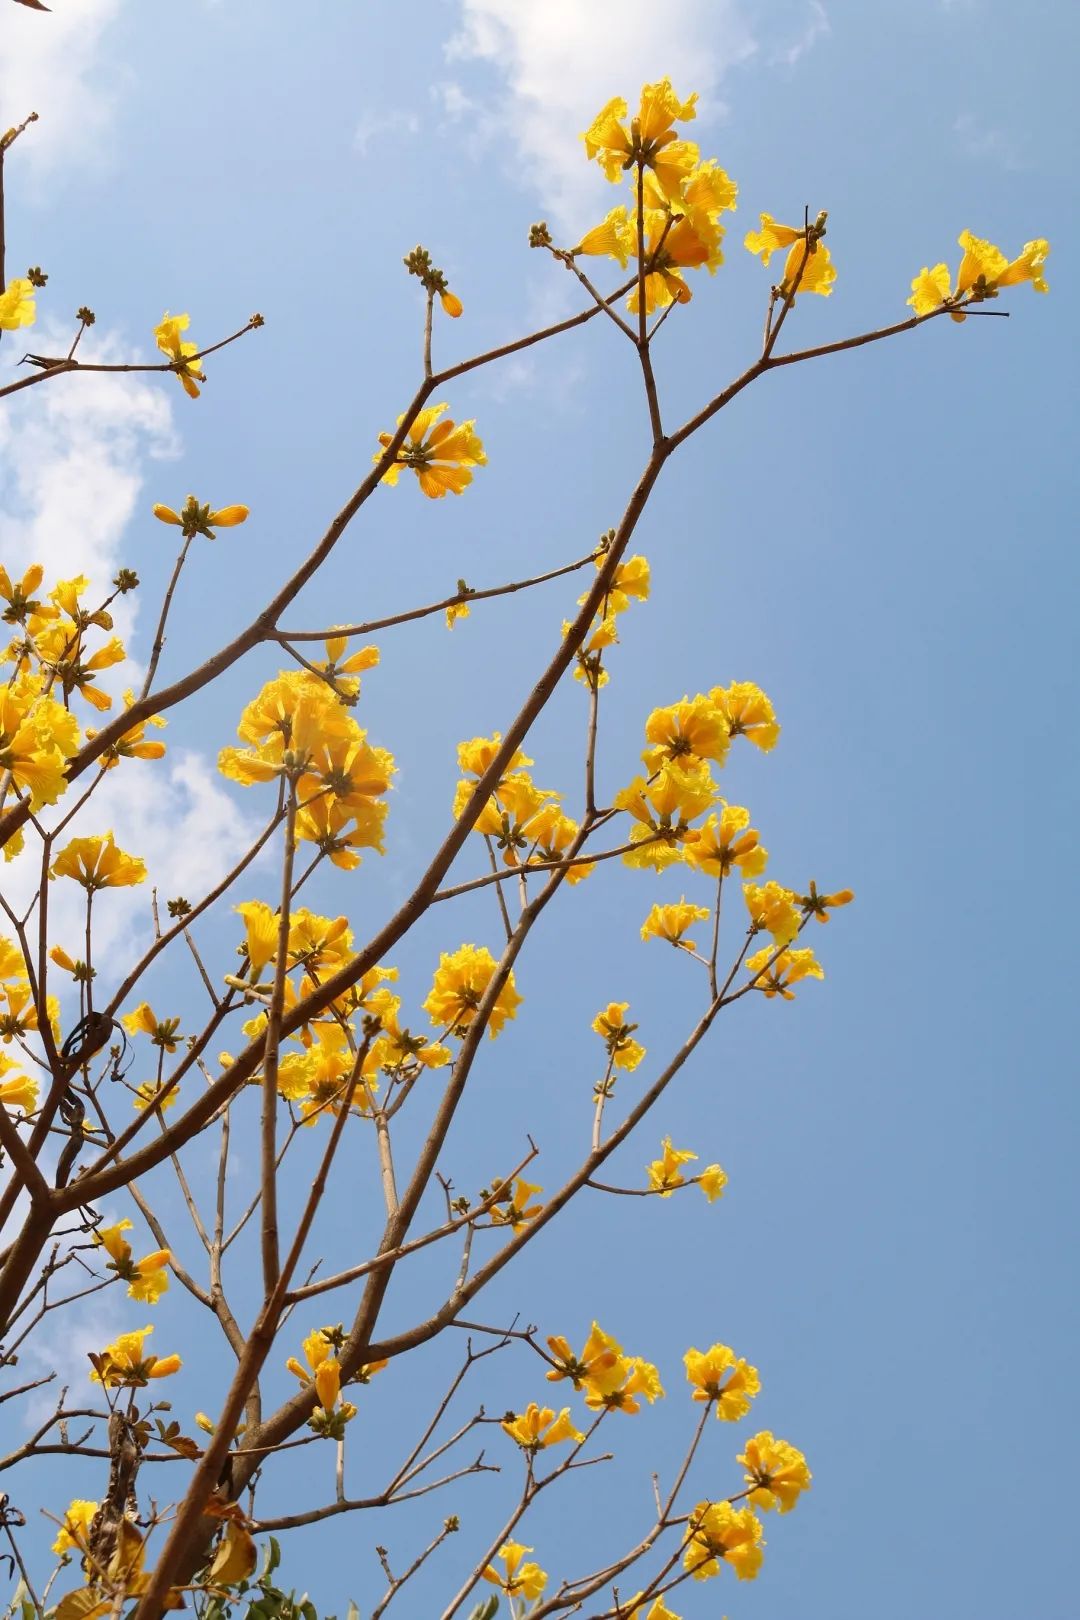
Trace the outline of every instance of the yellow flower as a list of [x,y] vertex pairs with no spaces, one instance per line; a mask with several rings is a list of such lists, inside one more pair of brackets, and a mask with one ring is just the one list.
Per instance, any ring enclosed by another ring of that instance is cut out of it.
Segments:
[[[479,1003],[496,971],[497,962],[486,948],[464,943],[455,953],[441,953],[439,967],[435,972],[432,989],[422,1005],[434,1025],[447,1028],[451,1033],[462,1035],[472,1023]],[[494,1039],[508,1019],[516,1017],[516,1011],[522,1000],[515,988],[514,976],[511,972],[498,993],[488,1020],[488,1036]]]
[[743,884],[743,893],[754,930],[764,930],[771,934],[776,945],[785,945],[795,938],[799,930],[801,915],[798,905],[798,896],[771,879],[766,885]]
[[[457,750],[458,765],[461,770],[478,778],[486,772],[495,756],[502,741],[502,733],[496,732],[491,738],[477,737],[459,744]],[[533,760],[525,755],[521,750],[516,750],[506,767],[507,775],[533,764]]]
[[603,1389],[591,1385],[586,1395],[586,1405],[594,1410],[612,1409],[634,1414],[640,1411],[641,1403],[637,1397],[642,1396],[651,1404],[665,1395],[656,1366],[639,1357],[620,1357],[617,1368],[619,1376],[616,1386]]
[[786,226],[776,222],[770,214],[760,213],[760,231],[749,231],[744,240],[744,246],[752,254],[760,257],[763,266],[767,267],[773,253],[805,239],[805,229]]
[[34,597],[44,577],[44,570],[40,562],[29,566],[18,583],[13,583],[5,567],[0,563],[0,595],[7,604],[0,616],[4,622],[13,624],[22,623],[29,617],[36,617],[42,613],[42,603]]
[[63,1523],[51,1549],[58,1556],[73,1550],[85,1553],[90,1526],[98,1511],[99,1503],[85,1499],[73,1499],[65,1512]]
[[556,1360],[556,1364],[546,1375],[547,1381],[560,1381],[569,1378],[576,1390],[584,1386],[601,1391],[615,1387],[622,1378],[621,1366],[624,1360],[620,1344],[594,1321],[580,1357],[575,1355],[567,1339],[561,1336],[549,1336],[546,1341]]
[[[681,273],[683,269],[706,267],[712,275],[723,261],[721,246],[725,229],[704,210],[682,203],[682,214],[673,225],[667,213],[647,211],[645,217],[645,260],[647,271],[645,278],[646,312],[669,306],[672,302],[687,303],[693,294]],[[635,287],[628,297],[627,308],[636,313],[639,307],[639,289]]]
[[530,1403],[525,1412],[501,1423],[503,1430],[525,1450],[539,1450],[564,1441],[573,1440],[580,1443],[585,1436],[575,1428],[570,1418],[569,1408],[564,1408],[556,1415],[552,1408],[540,1408],[536,1403]]
[[[154,329],[155,341],[160,351],[173,361],[185,360],[198,353],[198,345],[191,341],[181,339],[181,334],[190,326],[190,316],[186,314],[172,316],[166,311],[161,323]],[[205,375],[197,365],[190,361],[176,372],[185,391],[192,398],[197,398],[201,392],[196,382],[205,382]]]
[[509,1184],[496,1183],[492,1189],[500,1194],[500,1203],[505,1202],[505,1209],[498,1204],[493,1205],[490,1212],[492,1222],[497,1225],[509,1224],[516,1233],[540,1213],[544,1207],[542,1203],[530,1203],[531,1196],[542,1191],[541,1184],[531,1184],[517,1176],[511,1193]]
[[788,1001],[795,998],[790,986],[807,978],[823,979],[825,975],[811,948],[785,949],[767,966],[774,954],[775,947],[764,947],[745,961],[746,970],[757,980],[755,988],[762,991],[770,1000],[778,994]]
[[669,761],[662,764],[648,781],[639,775],[613,798],[614,807],[627,811],[640,825],[630,829],[630,841],[643,844],[642,848],[623,855],[624,864],[634,866],[654,866],[658,871],[680,858],[678,846],[685,838],[690,822],[710,808],[716,796],[715,785],[706,766],[698,761],[683,762]]
[[186,503],[179,513],[164,504],[155,504],[152,509],[153,515],[166,524],[180,526],[185,536],[191,538],[199,533],[212,540],[216,538],[215,528],[238,526],[247,520],[250,510],[245,504],[234,504],[212,511],[207,503],[200,505],[195,496],[189,494]]
[[463,312],[463,305],[459,297],[447,289],[440,294],[440,301],[443,311],[451,318],[459,318]]
[[733,682],[727,687],[717,687],[710,690],[709,698],[724,711],[731,737],[743,735],[763,752],[771,751],[777,741],[780,731],[771,702],[758,686],[749,682]]
[[722,765],[729,749],[730,735],[725,709],[710,697],[698,693],[692,700],[684,698],[681,702],[651,711],[645,726],[646,739],[652,746],[643,753],[642,758],[647,768],[652,771],[665,761],[681,760],[686,762],[712,760]]
[[736,1458],[746,1468],[745,1480],[751,1488],[748,1500],[755,1507],[768,1511],[776,1507],[782,1515],[793,1507],[801,1493],[810,1488],[812,1478],[803,1453],[783,1440],[776,1440],[770,1431],[762,1431],[747,1441],[744,1452]]
[[[558,861],[564,856],[579,833],[579,824],[563,813],[555,800],[551,799],[540,806],[538,810],[525,821],[520,832],[533,846],[526,864]],[[581,860],[579,855],[566,871],[565,880],[571,887],[587,878],[595,868],[595,863]]]
[[[98,763],[104,768],[113,769],[122,758],[157,759],[163,757],[166,751],[165,743],[145,740],[145,729],[148,724],[158,728],[164,728],[167,722],[160,716],[155,715],[138,722],[101,753]],[[134,692],[129,689],[123,695],[124,706],[129,709],[134,701]],[[97,734],[88,728],[86,737],[91,738]]]
[[27,1117],[36,1110],[38,1101],[38,1084],[35,1079],[21,1075],[13,1075],[5,1079],[0,1079],[0,1104],[9,1109],[20,1108]]
[[831,292],[836,273],[827,248],[820,240],[820,232],[816,227],[796,228],[779,224],[766,212],[760,215],[761,230],[747,234],[743,244],[749,252],[760,257],[763,265],[767,266],[773,253],[785,247],[789,249],[782,278],[777,287],[782,297],[789,292],[798,276],[797,294],[812,292],[827,295]]
[[93,1358],[94,1368],[90,1375],[92,1381],[112,1387],[142,1387],[148,1380],[168,1376],[178,1371],[183,1363],[176,1354],[160,1358],[144,1354],[143,1341],[153,1330],[152,1325],[145,1328],[121,1335],[99,1355]]
[[688,121],[695,117],[696,93],[683,103],[675,94],[667,78],[642,88],[638,114],[626,128],[620,120],[626,118],[628,107],[624,98],[616,97],[607,103],[582,137],[588,158],[597,160],[609,181],[616,183],[623,173],[639,162],[653,170],[663,193],[674,201],[679,198],[681,185],[699,159],[699,150],[692,142],[677,141],[673,125],[677,120]]
[[459,601],[448,606],[445,611],[445,616],[448,629],[452,630],[457,622],[470,616],[470,604],[466,601]]
[[36,317],[35,290],[33,284],[25,278],[13,278],[0,294],[0,330],[13,330],[32,325]]
[[815,883],[811,881],[809,894],[798,898],[806,914],[814,916],[819,923],[826,923],[830,920],[829,915],[831,910],[845,906],[854,900],[854,892],[849,889],[845,889],[829,894],[819,894]]
[[654,1620],[681,1620],[681,1617],[667,1607],[662,1597],[657,1597],[646,1611],[644,1602],[639,1601],[641,1596],[640,1591],[631,1601],[628,1609],[619,1611],[620,1620]]
[[509,1540],[503,1544],[496,1556],[503,1561],[505,1568],[502,1574],[489,1564],[481,1572],[482,1578],[499,1587],[511,1598],[517,1596],[533,1601],[543,1593],[548,1579],[546,1572],[534,1561],[521,1563],[525,1554],[534,1549]]
[[146,1081],[137,1086],[133,1102],[135,1110],[141,1112],[148,1108],[166,1110],[174,1106],[179,1096],[179,1087],[174,1085],[166,1091],[165,1085],[160,1085],[155,1081]]
[[701,1188],[709,1204],[711,1204],[721,1197],[729,1179],[726,1174],[718,1164],[708,1166],[696,1179],[697,1183]]
[[636,233],[625,205],[619,205],[608,213],[603,222],[588,231],[573,251],[575,255],[604,256],[614,258],[625,270],[630,257],[636,252]]
[[145,1033],[151,1036],[152,1044],[159,1046],[166,1052],[175,1053],[180,1038],[178,1034],[179,1017],[163,1020],[159,1020],[148,1003],[142,1002],[132,1014],[124,1015],[121,1021],[129,1034]]
[[687,837],[683,851],[684,861],[693,868],[713,877],[725,876],[736,866],[746,878],[760,876],[767,864],[768,852],[760,845],[758,832],[748,826],[751,815],[747,809],[722,802],[723,806],[720,816],[711,815],[696,832]]
[[[451,419],[437,420],[449,406],[444,403],[424,408],[418,413],[395,460],[382,475],[382,482],[395,485],[402,465],[410,468],[416,473],[422,492],[431,498],[441,498],[448,493],[461,494],[472,481],[471,468],[488,463],[482,443],[474,431],[475,422],[471,420],[457,426]],[[392,434],[379,434],[379,442],[384,448],[391,443]],[[372,458],[377,463],[384,453],[381,449]]]
[[698,1503],[687,1523],[684,1568],[697,1580],[706,1579],[719,1573],[720,1562],[727,1562],[740,1580],[754,1579],[759,1572],[763,1560],[762,1543],[763,1527],[751,1508],[734,1509],[728,1501]]
[[13,785],[19,790],[28,792],[31,810],[56,802],[66,787],[66,759],[77,747],[77,725],[57,701],[40,696],[41,679],[36,676],[21,676],[14,683],[0,687],[0,772],[10,772]]
[[761,1386],[758,1371],[742,1358],[737,1358],[730,1347],[715,1343],[705,1354],[691,1347],[684,1357],[688,1380],[694,1387],[692,1399],[697,1402],[715,1402],[717,1418],[724,1421],[738,1421],[748,1413],[753,1397],[759,1393]]
[[95,1243],[104,1248],[110,1257],[109,1269],[129,1283],[128,1296],[153,1305],[169,1287],[168,1275],[165,1269],[171,1258],[169,1249],[155,1251],[137,1262],[132,1260],[132,1249],[122,1233],[132,1227],[132,1221],[125,1219],[110,1227],[98,1227],[93,1234]]
[[68,876],[82,884],[89,894],[108,887],[130,886],[143,882],[146,876],[146,867],[141,859],[127,854],[115,845],[113,835],[111,830],[104,835],[72,839],[59,854],[50,870],[52,877]]
[[[931,269],[924,267],[912,283],[912,295],[907,301],[918,315],[924,315],[954,300],[966,298],[973,303],[996,297],[1000,288],[1030,280],[1036,291],[1045,293],[1049,290],[1042,271],[1051,247],[1046,239],[1037,239],[1026,243],[1021,254],[1010,262],[997,247],[965,230],[959,235],[959,244],[964,251],[953,291],[947,265],[940,263]],[[962,310],[952,310],[950,318],[959,322],[966,318]]]
[[635,1070],[646,1054],[646,1050],[632,1038],[632,1032],[639,1026],[627,1022],[625,1018],[629,1003],[612,1003],[598,1013],[592,1024],[592,1029],[603,1038],[614,1067],[627,1071]]
[[654,938],[666,940],[674,946],[690,951],[696,950],[695,942],[684,937],[685,932],[694,922],[707,920],[710,915],[709,908],[687,903],[683,897],[678,904],[654,904],[640,931],[642,940]]
[[690,1150],[674,1150],[670,1137],[664,1137],[662,1144],[662,1154],[661,1158],[651,1162],[645,1167],[651,1189],[664,1198],[670,1197],[674,1189],[685,1184],[685,1179],[681,1172],[681,1165],[697,1160],[697,1155]]
[[243,917],[245,925],[245,946],[252,977],[257,980],[263,967],[273,960],[277,952],[279,929],[279,919],[270,906],[260,901],[246,901],[232,908]]

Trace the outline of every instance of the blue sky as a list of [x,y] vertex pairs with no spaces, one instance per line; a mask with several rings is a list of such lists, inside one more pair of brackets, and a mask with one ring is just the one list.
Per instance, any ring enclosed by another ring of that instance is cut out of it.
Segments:
[[[247,501],[253,518],[196,558],[163,667],[175,674],[216,646],[305,552],[360,476],[417,381],[421,304],[400,258],[421,240],[466,304],[462,321],[437,330],[439,360],[474,352],[577,307],[569,276],[525,246],[534,219],[573,239],[616,200],[575,141],[603,101],[666,73],[703,96],[696,136],[741,185],[723,267],[665,327],[657,364],[669,423],[679,423],[757,352],[768,277],[740,245],[760,209],[791,220],[827,207],[837,289],[791,317],[798,347],[901,319],[911,277],[970,228],[1012,252],[1048,236],[1050,296],[1013,289],[1009,319],[937,323],[894,341],[766,377],[681,452],[665,473],[634,544],[653,563],[653,599],[629,615],[604,698],[601,793],[632,776],[649,708],[733,679],[757,680],[773,698],[784,732],[773,756],[733,752],[722,791],[751,808],[781,881],[854,887],[858,903],[814,935],[828,977],[785,1006],[750,997],[731,1010],[611,1176],[632,1185],[665,1133],[729,1172],[724,1201],[595,1199],[547,1231],[474,1313],[492,1324],[522,1316],[580,1342],[592,1317],[660,1366],[669,1396],[619,1434],[619,1458],[542,1499],[521,1535],[553,1575],[578,1575],[647,1526],[651,1468],[670,1478],[690,1423],[680,1358],[688,1344],[730,1343],[762,1371],[755,1419],[808,1452],[815,1490],[769,1534],[762,1578],[737,1589],[728,1574],[673,1605],[688,1616],[994,1620],[1075,1617],[1067,1447],[1076,1430],[1076,1068],[1068,961],[1077,809],[1073,469],[1076,12],[1049,0],[1020,9],[994,0],[745,3],[423,0],[410,7],[58,0],[51,18],[7,6],[0,28],[0,122],[44,115],[7,164],[9,270],[45,265],[44,326],[89,302],[103,353],[146,356],[161,310],[191,310],[193,335],[210,343],[262,310],[267,327],[211,362],[199,402],[161,381],[69,379],[15,398],[0,429],[0,540],[5,555],[106,574],[131,564],[146,585],[132,648],[145,659],[154,602],[172,560],[151,503]],[[635,358],[610,325],[601,322],[452,387],[452,415],[475,416],[490,459],[463,500],[425,503],[411,486],[379,493],[289,620],[301,627],[359,618],[559,566],[615,522],[648,450]],[[527,1004],[475,1073],[475,1100],[449,1144],[446,1169],[463,1188],[484,1182],[534,1133],[549,1187],[584,1143],[596,1056],[588,1021],[608,998],[630,999],[652,1060],[677,1047],[701,1006],[692,964],[637,938],[651,903],[697,893],[688,875],[627,873],[614,864],[564,899],[531,942],[517,978]],[[381,638],[382,667],[366,679],[360,719],[400,762],[387,858],[315,888],[311,903],[349,914],[361,938],[401,897],[447,820],[457,739],[506,727],[580,589],[573,580],[482,608],[450,636],[438,620]],[[197,892],[267,806],[215,783],[212,759],[274,661],[260,655],[230,672],[215,696],[169,719],[171,790],[130,778],[109,805],[168,892]],[[449,1511],[463,1526],[404,1605],[442,1603],[504,1509],[516,1459],[491,1430],[503,1475],[470,1479],[394,1518],[334,1520],[294,1542],[285,1573],[330,1612],[378,1598],[377,1541],[404,1565]],[[375,1463],[420,1425],[460,1347],[441,1345],[385,1374],[351,1435],[350,1488],[378,1487]],[[495,905],[483,894],[429,919],[395,956],[415,1008],[439,949],[499,938]],[[585,699],[567,682],[529,740],[539,781],[578,794]],[[366,1141],[348,1185],[328,1201],[319,1252],[356,1257],[379,1222]],[[215,1398],[209,1344],[174,1288],[155,1336],[186,1355],[195,1396],[176,1394],[178,1416]],[[437,1305],[455,1263],[419,1261],[385,1308],[391,1332]],[[261,1512],[332,1497],[329,1459],[266,1473]],[[539,1368],[510,1351],[488,1361],[490,1414],[540,1396]],[[735,1488],[739,1430],[714,1431],[694,1479],[700,1496]],[[39,1479],[43,1502],[101,1488],[67,1471]],[[195,1016],[198,987],[160,978],[152,997]],[[117,910],[111,934],[120,961],[146,919]],[[234,934],[224,923],[201,936],[226,972]],[[269,865],[251,892],[274,894]]]

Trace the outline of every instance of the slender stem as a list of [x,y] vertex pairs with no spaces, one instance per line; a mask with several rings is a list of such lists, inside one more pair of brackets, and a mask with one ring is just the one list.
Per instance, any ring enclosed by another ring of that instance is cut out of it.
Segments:
[[268,1299],[274,1294],[280,1271],[277,1206],[276,1124],[278,1104],[278,1070],[288,958],[291,899],[296,842],[295,834],[297,810],[296,782],[293,778],[288,784],[277,949],[273,986],[268,1014],[263,1058],[262,1105],[260,1136],[261,1148],[261,1238],[264,1290]]
[[164,598],[152,647],[150,660],[140,697],[145,698],[150,691],[165,642],[165,629],[174,593],[194,535],[186,536],[176,559]]

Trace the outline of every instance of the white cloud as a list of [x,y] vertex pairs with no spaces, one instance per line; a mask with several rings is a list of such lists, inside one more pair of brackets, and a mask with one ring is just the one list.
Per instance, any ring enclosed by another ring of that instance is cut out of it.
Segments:
[[[0,417],[0,558],[14,575],[36,560],[46,567],[45,590],[58,578],[83,573],[92,581],[85,598],[94,605],[105,597],[119,567],[130,560],[125,533],[142,495],[146,461],[176,454],[171,401],[162,380],[126,375],[87,374],[53,379],[10,399]],[[193,752],[171,748],[162,762],[129,762],[108,773],[84,810],[71,822],[71,836],[113,829],[120,846],[143,858],[163,900],[181,894],[193,901],[223,875],[255,837],[255,824],[226,792],[210,762]],[[149,886],[111,892],[96,907],[95,942],[112,980],[144,948],[150,933]],[[50,892],[50,936],[76,953],[84,919],[82,892],[72,882],[56,881]],[[29,834],[26,854],[1,872],[5,895],[17,909],[28,906],[37,887],[36,839]],[[79,352],[106,360],[132,357],[114,338],[95,329]],[[127,641],[133,630],[139,591],[112,604],[116,631]],[[102,674],[96,683],[115,694],[138,677],[130,661]],[[51,353],[65,351],[71,336],[35,329],[35,346]],[[63,800],[42,817],[51,826],[70,806]],[[19,356],[5,341],[5,361]],[[146,509],[143,524],[157,526]]]
[[770,57],[771,63],[793,67],[817,42],[820,38],[830,33],[830,25],[825,7],[820,0],[809,0],[805,24],[796,38],[788,44],[777,49]]
[[[127,560],[122,552],[123,537],[143,485],[142,459],[173,456],[177,448],[170,401],[160,378],[149,382],[130,375],[89,374],[56,378],[9,399],[0,417],[0,555],[11,572],[37,560],[45,566],[47,582],[83,573],[91,580],[90,599],[103,599],[119,566]],[[112,335],[94,330],[79,349],[82,357],[107,362],[134,358]],[[70,333],[34,328],[34,347],[48,353],[65,353],[70,343]],[[136,612],[137,594],[118,600],[112,609],[118,634],[129,636]],[[6,361],[17,360],[21,352],[9,340],[25,340],[25,333],[8,334],[0,352]]]
[[[165,926],[165,900],[183,896],[193,903],[218,882],[257,837],[258,823],[230,796],[209,760],[188,749],[170,749],[163,761],[127,762],[108,773],[85,807],[75,817],[61,839],[113,831],[118,846],[146,861],[148,880],[143,885],[107,891],[95,903],[93,939],[96,962],[109,965],[101,978],[107,990],[142,953],[151,940],[151,888],[156,886]],[[49,884],[49,942],[63,944],[73,956],[79,955],[85,924],[85,895],[71,880],[57,879]],[[17,911],[27,908],[36,891],[39,873],[38,841],[28,835],[26,851],[3,871],[4,895]],[[43,818],[50,825],[68,808],[62,801]]]
[[378,112],[369,108],[361,115],[354,132],[354,146],[363,157],[384,137],[397,134],[413,136],[420,132],[420,118],[413,112],[403,109]]
[[962,151],[971,158],[991,161],[1008,172],[1020,171],[1024,166],[1019,145],[1008,132],[1000,128],[985,126],[971,114],[965,113],[957,117],[953,126],[954,133],[958,138]]
[[[599,203],[609,206],[598,171],[586,163],[578,134],[615,93],[633,97],[642,83],[669,76],[680,94],[701,93],[700,114],[707,117],[723,110],[716,96],[727,70],[751,56],[756,46],[738,0],[640,0],[546,0],[540,5],[521,0],[462,0],[462,26],[446,48],[449,59],[487,62],[505,78],[506,97],[498,109],[498,130],[512,141],[529,174],[542,189],[544,211],[571,226],[587,222]],[[459,91],[458,110],[466,113],[467,94],[458,86],[443,87],[444,105],[454,115],[446,92]]]
[[108,28],[122,7],[123,0],[66,0],[47,15],[19,5],[12,9],[10,1],[4,6],[4,39],[0,65],[0,103],[11,123],[19,123],[30,111],[37,111],[41,120],[23,135],[16,150],[19,158],[40,169],[62,158],[63,162],[94,161],[100,156],[100,139],[112,115],[118,72],[115,59],[106,60],[103,51]]

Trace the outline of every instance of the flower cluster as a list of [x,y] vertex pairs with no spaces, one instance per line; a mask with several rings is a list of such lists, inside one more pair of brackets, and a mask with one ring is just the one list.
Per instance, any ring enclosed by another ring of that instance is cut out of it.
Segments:
[[[473,825],[473,830],[488,839],[506,867],[521,868],[564,860],[580,832],[579,824],[561,810],[561,794],[537,786],[527,768],[534,762],[517,749]],[[502,739],[498,732],[489,738],[477,737],[459,744],[458,763],[463,775],[456,787],[453,804],[454,819],[460,818],[476,788],[477,782],[487,771]],[[591,862],[579,861],[567,868],[566,881],[572,885],[582,882],[594,868]]]
[[[723,261],[721,214],[736,207],[738,187],[714,160],[702,161],[697,144],[679,137],[674,124],[694,119],[696,95],[682,102],[667,79],[643,87],[637,115],[627,123],[628,105],[620,96],[609,101],[583,136],[587,156],[597,161],[612,184],[630,176],[631,203],[611,209],[603,222],[586,233],[571,255],[609,256],[625,268],[632,258],[642,263],[646,313],[690,300],[692,294],[683,272],[704,267],[713,274]],[[640,311],[640,284],[632,289],[627,305],[632,312]]]

